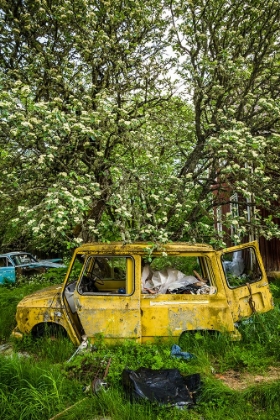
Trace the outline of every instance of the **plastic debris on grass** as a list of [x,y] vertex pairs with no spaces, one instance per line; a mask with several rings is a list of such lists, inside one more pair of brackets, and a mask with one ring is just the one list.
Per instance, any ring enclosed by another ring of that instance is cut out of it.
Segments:
[[200,374],[196,374],[184,376],[176,369],[165,369],[153,370],[145,367],[141,367],[135,371],[127,369],[124,369],[122,373],[122,383],[125,391],[130,400],[144,399],[161,404],[166,404],[171,406],[175,406],[183,408],[187,408],[196,404],[196,399],[197,393],[201,387]]
[[188,352],[183,352],[179,346],[175,344],[174,344],[171,349],[171,355],[172,357],[181,358],[187,361],[191,360],[192,359],[196,358],[196,356]]

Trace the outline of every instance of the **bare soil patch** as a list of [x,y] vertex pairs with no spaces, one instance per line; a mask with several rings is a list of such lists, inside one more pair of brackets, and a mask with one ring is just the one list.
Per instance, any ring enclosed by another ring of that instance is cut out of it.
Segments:
[[280,378],[280,367],[269,367],[267,371],[264,375],[241,372],[239,372],[232,370],[227,371],[221,374],[215,374],[215,377],[223,382],[232,389],[237,390],[241,390],[253,385],[274,381],[279,380]]

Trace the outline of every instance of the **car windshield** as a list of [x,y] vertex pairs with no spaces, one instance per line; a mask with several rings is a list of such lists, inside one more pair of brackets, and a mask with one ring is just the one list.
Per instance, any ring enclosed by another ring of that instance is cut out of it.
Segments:
[[36,263],[37,262],[35,258],[30,254],[24,253],[20,254],[19,254],[11,256],[11,258],[15,264],[16,265],[21,265],[25,264]]

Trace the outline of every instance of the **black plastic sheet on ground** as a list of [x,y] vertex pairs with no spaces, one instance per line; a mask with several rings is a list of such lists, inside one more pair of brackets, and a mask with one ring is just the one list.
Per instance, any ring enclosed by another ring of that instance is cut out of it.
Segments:
[[154,370],[142,367],[135,371],[127,369],[124,370],[122,374],[122,382],[124,389],[129,396],[131,400],[136,399],[144,399],[162,404],[168,404],[174,406],[191,406],[195,404],[196,400],[196,394],[201,385],[200,376],[199,374],[195,374],[186,376],[182,376],[177,369],[166,369]]

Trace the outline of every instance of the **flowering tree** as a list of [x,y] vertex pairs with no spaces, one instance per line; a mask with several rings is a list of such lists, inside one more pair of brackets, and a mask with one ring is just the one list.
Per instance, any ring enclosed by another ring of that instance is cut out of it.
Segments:
[[158,112],[171,94],[171,83],[166,75],[173,59],[160,53],[166,48],[164,23],[160,1],[145,2],[140,0],[135,2],[82,0],[64,1],[12,1],[1,4],[1,91],[0,95],[1,119],[1,141],[5,160],[1,161],[2,233],[3,242],[8,243],[20,236],[45,247],[61,242],[69,244],[112,235],[111,226],[120,226],[115,231],[119,238],[124,228],[120,217],[125,220],[131,215],[127,202],[129,188],[124,182],[130,182],[135,166],[131,166],[139,144],[145,150],[145,132],[143,128],[151,110],[156,107]]
[[[224,223],[234,223],[236,242],[255,225],[268,237],[279,234],[273,219],[278,213],[279,184],[278,180],[279,132],[279,7],[276,1],[249,0],[244,3],[238,0],[161,1],[83,0],[49,0],[25,1],[11,0],[1,4],[0,96],[1,152],[0,184],[1,194],[0,227],[2,247],[16,243],[21,238],[35,246],[47,249],[93,240],[124,240],[149,239],[162,242],[172,239],[223,241],[214,231],[214,207],[229,201],[228,190],[237,192],[241,202],[252,208],[259,204],[268,210],[267,220],[261,220],[255,211],[250,221],[246,214],[228,215]],[[182,86],[179,90],[173,75],[180,77]]]
[[[182,2],[175,0],[170,0],[169,4],[173,23],[170,33],[170,41],[180,57],[181,66],[180,71],[193,104],[194,112],[194,144],[187,155],[179,177],[190,176],[198,189],[198,205],[194,205],[188,222],[198,224],[206,208],[209,208],[209,193],[216,192],[213,207],[229,203],[232,192],[236,192],[237,201],[245,210],[238,215],[230,213],[224,217],[223,223],[238,225],[233,239],[237,242],[254,227],[258,233],[270,238],[279,235],[279,227],[272,219],[279,216],[279,135],[280,101],[279,43],[280,35],[279,29],[280,7],[279,2],[255,0],[242,1],[236,0],[203,0]],[[261,220],[256,205],[267,210],[268,217]],[[248,208],[252,216],[248,218]]]

